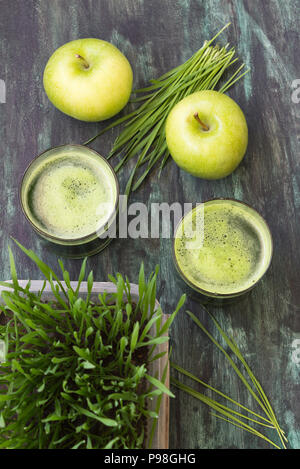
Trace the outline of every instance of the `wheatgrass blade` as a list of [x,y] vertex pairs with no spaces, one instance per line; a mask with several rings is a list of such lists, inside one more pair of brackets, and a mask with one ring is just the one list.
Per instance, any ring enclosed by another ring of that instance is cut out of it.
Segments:
[[262,425],[267,426],[270,428],[275,428],[271,421],[251,410],[222,392],[198,378],[191,373],[185,370],[182,367],[172,362],[170,364],[172,368],[188,377],[197,382],[203,386],[214,392],[235,405],[248,412],[267,423],[268,424],[266,424],[262,422],[256,422]]
[[272,407],[262,387],[259,382],[254,375],[252,371],[244,358],[241,353],[236,343],[232,337],[231,340],[223,330],[218,322],[210,312],[206,310],[210,316],[216,327],[223,338],[232,351],[238,359],[243,365],[254,386],[257,390],[264,404],[267,409],[267,415],[271,415],[271,417],[283,445],[285,447],[283,439],[287,442],[287,440],[282,431],[279,425]]
[[165,392],[172,395],[162,380],[149,375],[150,351],[154,350],[154,358],[158,359],[160,354],[155,352],[156,346],[169,339],[160,335],[162,312],[155,300],[158,268],[146,280],[143,264],[140,269],[139,282],[140,297],[137,305],[132,301],[128,278],[119,274],[110,278],[116,285],[116,292],[108,295],[104,293],[94,303],[91,299],[94,275],[90,272],[87,277],[88,297],[85,301],[79,296],[79,288],[86,275],[86,259],[81,266],[77,288],[72,288],[69,274],[60,260],[59,265],[65,285],[59,280],[58,275],[29,250],[18,244],[21,249],[35,262],[50,284],[54,297],[45,304],[40,292],[36,294],[29,291],[29,284],[22,290],[18,284],[13,257],[10,255],[13,282],[5,285],[11,289],[2,292],[3,305],[0,312],[7,318],[7,324],[0,326],[0,339],[5,341],[6,352],[5,363],[1,363],[0,382],[0,447],[8,449],[42,449],[99,448],[130,449],[143,447],[145,434],[144,427],[147,419],[157,419],[159,408],[153,412],[148,409],[147,399],[158,398]]
[[[85,143],[87,145],[113,127],[124,124],[123,129],[115,141],[108,158],[122,156],[114,168],[117,172],[133,158],[137,158],[126,185],[125,194],[129,195],[132,191],[136,191],[159,163],[159,177],[170,156],[166,145],[165,136],[165,121],[172,108],[182,99],[195,91],[206,90],[214,90],[222,79],[227,70],[231,68],[238,60],[234,47],[228,50],[228,45],[222,47],[211,45],[229,25],[229,22],[210,41],[205,41],[202,47],[189,59],[184,63],[155,79],[150,80],[150,86],[143,87],[134,91],[137,97],[132,99],[130,103],[137,104],[137,108],[113,122]],[[244,66],[243,63],[219,88],[219,92],[225,92],[248,72],[241,73]]]
[[[272,407],[263,390],[262,387],[245,360],[233,338],[229,338],[218,322],[210,312],[206,310],[220,334],[235,356],[244,367],[247,374],[247,380],[246,378],[226,351],[209,332],[195,315],[189,311],[186,312],[191,318],[201,329],[225,356],[236,373],[252,396],[260,406],[266,415],[267,419],[252,411],[218,390],[209,385],[183,369],[177,365],[173,364],[174,368],[185,375],[220,395],[234,404],[267,422],[268,424],[261,422],[239,413],[215,401],[214,404],[218,406],[218,412],[221,408],[223,413],[231,413],[231,415],[225,415],[235,422],[238,420],[232,414],[236,414],[243,418],[246,418],[254,423],[275,429],[277,432],[283,448],[286,448],[285,442],[287,439],[283,431],[279,426],[278,422]],[[211,404],[210,398],[201,394],[201,398],[195,394],[198,392],[186,386],[185,390],[209,405]],[[244,429],[249,430],[245,422],[239,421],[236,426],[242,425]],[[279,447],[258,432],[256,435],[262,437],[267,441],[277,447]],[[177,381],[178,386],[180,385],[182,390],[185,385]],[[251,381],[256,391],[254,390],[250,384]],[[257,430],[250,427],[252,432]],[[257,395],[255,391],[259,393]]]
[[229,408],[225,406],[221,405],[216,401],[206,396],[183,384],[174,378],[171,378],[171,382],[174,386],[183,391],[191,395],[195,398],[201,401],[210,407],[226,417],[232,420],[226,420],[230,423],[235,422],[239,426],[245,430],[249,432],[254,434],[260,438],[266,441],[276,448],[281,449],[280,447],[263,434],[241,420],[234,415],[236,413]]

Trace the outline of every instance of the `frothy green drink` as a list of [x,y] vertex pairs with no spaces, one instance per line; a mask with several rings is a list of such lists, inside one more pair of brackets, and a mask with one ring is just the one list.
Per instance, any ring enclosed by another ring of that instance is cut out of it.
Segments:
[[59,242],[65,240],[74,241],[89,237],[97,236],[97,230],[101,229],[108,221],[114,211],[117,202],[118,192],[114,174],[108,163],[96,153],[89,149],[79,146],[70,146],[58,147],[37,158],[30,166],[24,176],[21,195],[24,210],[27,216],[36,229],[46,236],[53,237]]
[[[197,232],[196,221],[202,206],[196,207],[184,217],[177,229],[174,244],[174,250],[177,267],[182,276],[190,286],[210,296],[234,296],[249,289],[262,277],[269,265],[272,253],[272,241],[269,229],[262,217],[252,208],[242,203],[232,200],[223,200],[219,199],[204,203],[204,224],[197,229],[204,229],[202,239]],[[190,235],[194,230],[194,239]],[[199,240],[198,245],[195,239]]]

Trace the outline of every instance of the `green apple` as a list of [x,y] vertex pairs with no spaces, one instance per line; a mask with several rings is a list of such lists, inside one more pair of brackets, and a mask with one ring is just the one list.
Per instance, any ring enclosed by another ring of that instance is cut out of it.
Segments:
[[166,139],[169,150],[175,162],[187,172],[204,179],[217,179],[225,177],[234,171],[241,161],[246,151],[248,140],[248,130],[246,120],[238,104],[226,95],[215,91],[206,90],[193,93],[180,101],[171,111],[166,121]]
[[131,67],[125,56],[113,45],[103,40],[92,38],[87,38],[69,42],[56,50],[50,58],[45,68],[43,80],[45,90],[51,102],[60,110],[66,114],[83,121],[99,121],[107,119],[118,113],[127,103],[131,93],[133,76]]

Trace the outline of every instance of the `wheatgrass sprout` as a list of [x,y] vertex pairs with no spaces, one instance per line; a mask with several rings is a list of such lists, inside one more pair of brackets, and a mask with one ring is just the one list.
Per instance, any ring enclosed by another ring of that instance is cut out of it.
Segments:
[[[231,366],[250,394],[263,412],[264,416],[258,413],[241,404],[224,393],[211,386],[173,362],[172,367],[180,373],[205,387],[222,398],[229,403],[233,404],[235,408],[240,408],[236,410],[197,391],[174,378],[171,381],[173,385],[209,406],[214,411],[213,415],[266,441],[274,447],[278,449],[286,449],[287,439],[284,432],[279,425],[273,409],[261,385],[244,358],[233,338],[227,335],[213,315],[206,310],[224,341],[231,351],[237,362],[241,366],[240,368],[221,344],[217,341],[192,312],[187,311],[188,315],[197,325],[210,339],[222,353],[229,362]],[[275,430],[278,434],[281,446],[270,439],[260,431],[267,428]],[[258,425],[260,430],[256,430]]]
[[205,41],[202,47],[189,59],[181,65],[173,69],[156,79],[150,80],[150,86],[135,90],[136,98],[130,102],[138,104],[136,109],[124,116],[114,121],[95,136],[84,143],[87,145],[110,129],[124,123],[124,127],[114,143],[108,158],[119,155],[120,159],[114,170],[118,171],[133,158],[137,158],[129,179],[126,188],[127,195],[138,188],[155,166],[159,165],[159,175],[164,167],[170,155],[167,147],[165,135],[165,123],[168,115],[172,108],[181,100],[192,93],[202,90],[213,90],[217,88],[219,92],[224,93],[248,72],[243,70],[244,64],[237,68],[221,86],[219,84],[227,70],[238,61],[235,50],[227,45],[223,47],[212,44],[215,40],[229,25],[228,23],[218,34],[209,41]]
[[0,366],[0,448],[11,449],[44,449],[141,448],[145,446],[146,436],[145,431],[148,420],[157,421],[159,406],[153,412],[149,407],[150,400],[157,399],[164,393],[174,396],[164,383],[165,373],[161,379],[148,373],[150,363],[160,358],[163,353],[157,353],[157,346],[169,340],[165,334],[186,299],[182,296],[175,310],[165,324],[162,320],[162,312],[155,302],[158,268],[146,280],[143,264],[139,271],[139,302],[132,302],[129,279],[119,274],[108,277],[116,286],[116,294],[100,294],[95,300],[93,293],[93,272],[87,275],[88,292],[86,298],[79,294],[80,286],[85,277],[86,260],[83,261],[76,288],[72,287],[69,274],[60,260],[61,274],[57,274],[32,252],[17,243],[20,248],[34,261],[50,285],[55,300],[43,301],[43,290],[37,294],[30,292],[30,280],[24,289],[19,285],[13,256],[10,250],[11,273],[12,281],[0,285],[11,288],[2,292],[3,303],[0,307],[0,339],[6,344],[6,359]]

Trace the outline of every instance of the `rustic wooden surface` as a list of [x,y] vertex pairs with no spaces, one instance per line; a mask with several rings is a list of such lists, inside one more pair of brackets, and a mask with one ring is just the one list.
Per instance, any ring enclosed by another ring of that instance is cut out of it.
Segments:
[[[81,123],[62,114],[50,104],[42,88],[42,73],[48,58],[55,49],[66,42],[81,37],[97,37],[110,41],[123,51],[133,65],[135,86],[139,86],[184,61],[229,20],[233,25],[220,38],[224,44],[228,41],[235,45],[239,54],[251,68],[251,73],[228,93],[243,107],[249,126],[249,146],[245,160],[232,176],[220,181],[212,182],[197,179],[181,171],[171,161],[159,182],[155,173],[134,196],[135,201],[152,202],[200,202],[208,198],[224,196],[238,198],[254,206],[266,217],[274,237],[274,256],[271,268],[265,278],[243,302],[224,308],[211,308],[222,325],[234,335],[247,359],[262,382],[293,448],[300,448],[300,434],[299,365],[292,361],[292,342],[300,336],[300,263],[299,234],[300,179],[299,166],[300,105],[291,101],[292,81],[300,77],[299,44],[300,2],[277,0],[89,0],[0,0],[0,79],[5,80],[7,91],[6,104],[0,104],[1,180],[0,190],[1,210],[1,279],[10,278],[7,247],[11,235],[33,249],[52,267],[56,267],[56,256],[43,248],[39,240],[23,217],[18,200],[18,187],[22,173],[33,157],[48,147],[71,142],[82,143],[102,128],[102,124]],[[180,285],[174,272],[171,254],[172,240],[152,240],[138,239],[114,241],[106,251],[88,260],[97,281],[105,281],[108,273],[119,271],[127,274],[132,282],[136,281],[141,259],[149,273],[158,262],[161,268],[159,297],[165,312],[171,312],[180,295]],[[181,392],[171,404],[170,448],[268,448],[268,444],[211,416],[208,408]],[[223,357],[182,312],[172,330],[173,360],[187,369],[249,405],[249,400],[243,386],[225,363]],[[15,248],[19,278],[42,278],[37,268]],[[95,142],[93,147],[106,156],[119,130],[115,130]],[[187,306],[209,325],[208,319],[197,303],[190,299]],[[75,280],[79,271],[80,261],[67,260],[66,265]],[[121,186],[129,175],[126,171],[120,176]]]

